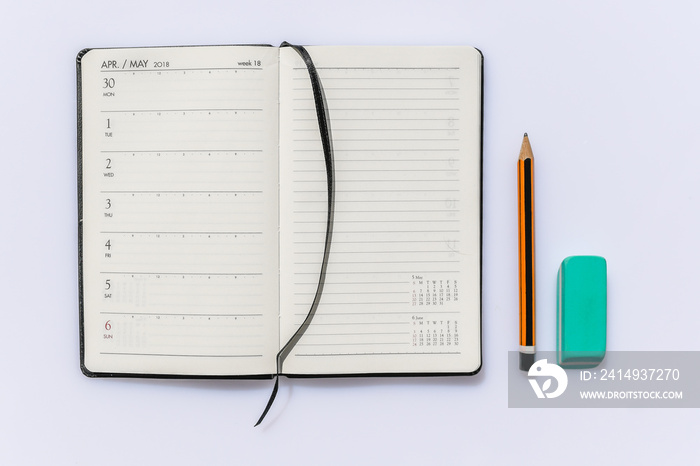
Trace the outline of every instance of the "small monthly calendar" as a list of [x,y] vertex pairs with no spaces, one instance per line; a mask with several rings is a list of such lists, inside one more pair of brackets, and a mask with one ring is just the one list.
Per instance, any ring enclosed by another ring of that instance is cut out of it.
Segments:
[[445,306],[459,301],[459,291],[458,280],[445,275],[437,276],[413,274],[411,277],[411,306]]
[[429,318],[419,315],[412,315],[412,346],[426,347],[444,347],[459,346],[459,322],[455,317],[449,318]]

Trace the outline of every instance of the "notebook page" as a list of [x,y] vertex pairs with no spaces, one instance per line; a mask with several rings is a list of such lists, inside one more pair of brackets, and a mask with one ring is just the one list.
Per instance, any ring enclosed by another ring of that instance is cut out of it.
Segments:
[[[334,155],[336,187],[332,243],[321,301],[309,327],[284,364],[284,373],[311,374],[474,372],[480,365],[480,214],[481,55],[472,48],[413,48],[308,47],[319,73],[327,101]],[[294,51],[282,48],[280,63],[280,228],[281,338],[284,343],[308,314],[318,283],[325,235],[327,194],[325,167],[307,70]]]
[[246,375],[274,373],[278,339],[277,110],[277,49],[266,47],[187,47],[91,50],[82,59],[82,133],[83,279],[85,366],[92,372],[192,375]]

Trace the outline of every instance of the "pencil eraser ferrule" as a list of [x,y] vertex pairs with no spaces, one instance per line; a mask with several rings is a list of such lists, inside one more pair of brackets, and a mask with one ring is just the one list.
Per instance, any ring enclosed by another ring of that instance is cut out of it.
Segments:
[[607,323],[607,265],[604,257],[594,256],[570,256],[563,260],[558,273],[557,300],[557,363],[564,368],[581,368],[594,367],[601,363],[606,353]]

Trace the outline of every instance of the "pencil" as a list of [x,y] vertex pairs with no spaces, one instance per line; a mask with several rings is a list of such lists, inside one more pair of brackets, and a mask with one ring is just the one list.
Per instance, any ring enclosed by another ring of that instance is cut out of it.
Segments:
[[521,370],[528,371],[535,360],[535,248],[534,225],[534,158],[527,133],[525,133],[523,139],[517,166],[518,190],[518,222],[519,244],[519,277],[520,329],[519,366]]

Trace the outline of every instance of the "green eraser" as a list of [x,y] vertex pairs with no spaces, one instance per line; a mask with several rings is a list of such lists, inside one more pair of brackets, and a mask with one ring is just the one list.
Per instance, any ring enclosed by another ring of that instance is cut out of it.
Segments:
[[557,302],[557,361],[560,366],[568,368],[577,368],[596,367],[603,359],[606,351],[607,301],[607,274],[606,259],[598,256],[571,256],[563,260],[558,273]]

